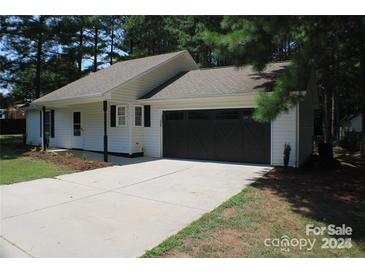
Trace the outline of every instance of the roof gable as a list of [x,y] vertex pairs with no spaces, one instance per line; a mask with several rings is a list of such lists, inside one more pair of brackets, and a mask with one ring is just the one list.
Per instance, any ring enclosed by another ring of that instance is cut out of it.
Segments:
[[207,69],[193,70],[183,73],[172,78],[160,86],[140,98],[141,99],[155,100],[176,99],[192,98],[199,97],[216,96],[237,95],[265,90],[270,91],[273,86],[273,82],[277,74],[284,70],[289,64],[289,62],[278,62],[268,64],[265,70],[261,72],[255,71],[252,66],[246,66],[239,68],[231,66],[229,67],[220,67]]
[[158,67],[164,63],[169,61],[182,54],[190,54],[186,51],[180,51],[178,52],[170,53],[135,59],[125,61],[121,61],[109,67],[90,74],[52,92],[34,101],[35,104],[71,99],[76,99],[102,96],[107,92],[145,73]]

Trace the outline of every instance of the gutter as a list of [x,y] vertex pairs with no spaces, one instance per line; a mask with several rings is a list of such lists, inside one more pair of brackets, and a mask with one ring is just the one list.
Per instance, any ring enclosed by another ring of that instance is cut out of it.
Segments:
[[257,95],[257,92],[248,92],[243,94],[225,95],[214,95],[198,97],[173,98],[161,99],[137,99],[136,101],[138,102],[151,104],[154,103],[164,103],[180,101],[190,101],[202,99],[223,99],[240,98],[250,96]]

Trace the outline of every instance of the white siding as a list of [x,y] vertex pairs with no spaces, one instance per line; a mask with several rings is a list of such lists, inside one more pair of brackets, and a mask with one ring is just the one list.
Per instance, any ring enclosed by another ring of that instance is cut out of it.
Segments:
[[[131,81],[125,85],[117,88],[105,96],[108,102],[107,124],[108,138],[108,151],[122,153],[135,153],[143,151],[144,147],[144,127],[134,127],[134,105],[142,105],[135,100],[137,99],[177,74],[181,72],[197,68],[196,65],[188,54],[183,54],[172,60],[136,79]],[[73,111],[81,111],[82,143],[81,148],[86,150],[103,151],[104,126],[102,101],[96,103],[88,103],[76,105],[71,105],[55,109],[55,137],[50,139],[50,145],[55,147],[66,148],[73,148],[76,143],[75,140],[80,137],[73,137]],[[127,125],[120,127],[110,127],[110,105],[127,105]],[[39,133],[39,118],[34,120],[38,124],[38,135]],[[37,134],[32,128],[32,134]]]
[[[72,110],[81,112],[81,120],[83,132],[83,149],[88,150],[103,151],[104,147],[104,125],[103,102],[98,103],[86,104],[78,106],[74,106]],[[108,148],[109,152],[130,153],[129,142],[129,135],[128,128],[129,124],[127,118],[127,125],[120,127],[110,127],[110,106],[117,104],[114,102],[108,102],[107,120],[108,142]],[[126,114],[129,115],[129,112]]]
[[350,121],[351,125],[351,131],[360,132],[362,132],[362,114],[359,114]]
[[296,167],[297,165],[297,156],[296,152],[297,148],[297,130],[296,126],[297,122],[297,107],[295,107],[288,111],[289,112],[284,112],[278,115],[278,116],[271,124],[271,165],[282,166],[283,164],[283,152],[285,144],[290,144],[291,150],[289,162],[289,166]]
[[54,138],[50,138],[50,147],[71,148],[72,146],[72,142],[71,138],[73,134],[72,129],[73,131],[72,120],[72,111],[69,109],[55,109],[54,113],[55,123],[55,133]]
[[[103,106],[102,101],[98,103],[94,103],[79,105],[73,105],[72,107],[59,109],[55,109],[55,137],[50,139],[50,145],[54,147],[67,148],[73,148],[73,138],[79,138],[73,136],[73,112],[81,112],[82,141],[82,148],[86,150],[99,151],[103,151],[104,125]],[[129,122],[127,118],[127,125],[123,127],[110,127],[110,105],[116,105],[116,102],[108,102],[107,122],[108,140],[108,150],[111,152],[130,153],[129,138]],[[127,108],[127,114],[129,117],[129,112]]]
[[132,139],[131,148],[131,152],[134,153],[138,153],[143,151],[143,147],[144,139],[143,135],[144,133],[143,114],[143,106],[139,105],[137,105],[142,107],[142,126],[135,126],[135,105],[131,105],[130,107],[131,119],[131,136],[132,134],[131,141]]
[[143,141],[144,145],[143,150],[144,148],[144,153],[146,156],[157,157],[161,157],[161,124],[162,126],[161,121],[162,113],[161,109],[154,107],[156,106],[151,106],[151,126],[149,127],[144,127],[144,137]]
[[40,120],[40,111],[38,110],[29,110],[27,111],[26,112],[26,132],[27,136],[26,141],[28,145],[41,145],[41,138],[40,134],[41,132],[40,125],[41,127]]

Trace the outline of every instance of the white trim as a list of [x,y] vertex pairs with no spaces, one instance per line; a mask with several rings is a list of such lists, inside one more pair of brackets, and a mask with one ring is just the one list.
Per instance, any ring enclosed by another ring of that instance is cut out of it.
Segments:
[[56,106],[63,105],[66,107],[70,105],[73,105],[83,103],[88,103],[97,102],[105,98],[101,95],[95,94],[94,95],[90,95],[80,96],[72,98],[66,98],[50,100],[44,100],[38,101],[36,100],[31,103],[30,106]]
[[[116,127],[127,127],[128,123],[127,122],[128,115],[127,113],[128,105],[122,104],[118,104],[120,105],[116,105],[115,117],[116,121]],[[123,107],[125,112],[124,114],[125,118],[124,121],[125,119],[125,124],[123,125],[124,124],[119,124],[118,109],[119,107]]]

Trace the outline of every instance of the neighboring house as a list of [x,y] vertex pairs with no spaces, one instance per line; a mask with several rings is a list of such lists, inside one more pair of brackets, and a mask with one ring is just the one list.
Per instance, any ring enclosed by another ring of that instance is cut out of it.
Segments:
[[340,139],[342,139],[346,137],[346,136],[349,132],[360,133],[362,132],[362,113],[358,113],[358,114],[349,115],[343,118],[340,123],[341,124],[340,129]]
[[22,112],[22,108],[23,104],[17,104],[15,105],[10,107],[6,109],[0,109],[0,119],[25,119],[25,114],[23,110]]
[[32,102],[26,112],[27,122],[27,143],[35,145],[48,144],[53,147],[70,148],[104,152],[106,160],[108,152],[132,157],[143,155],[155,157],[163,157],[197,159],[283,165],[283,150],[285,142],[291,145],[290,166],[299,166],[312,153],[313,122],[312,93],[307,91],[303,101],[289,111],[281,114],[271,123],[257,123],[252,118],[253,111],[256,106],[256,94],[262,90],[269,90],[276,73],[284,69],[289,63],[282,62],[269,64],[264,72],[257,74],[250,65],[239,69],[232,67],[223,67],[208,69],[200,69],[187,51],[165,54],[119,62],[107,68],[88,75]]
[[6,109],[0,109],[0,119],[6,119]]

